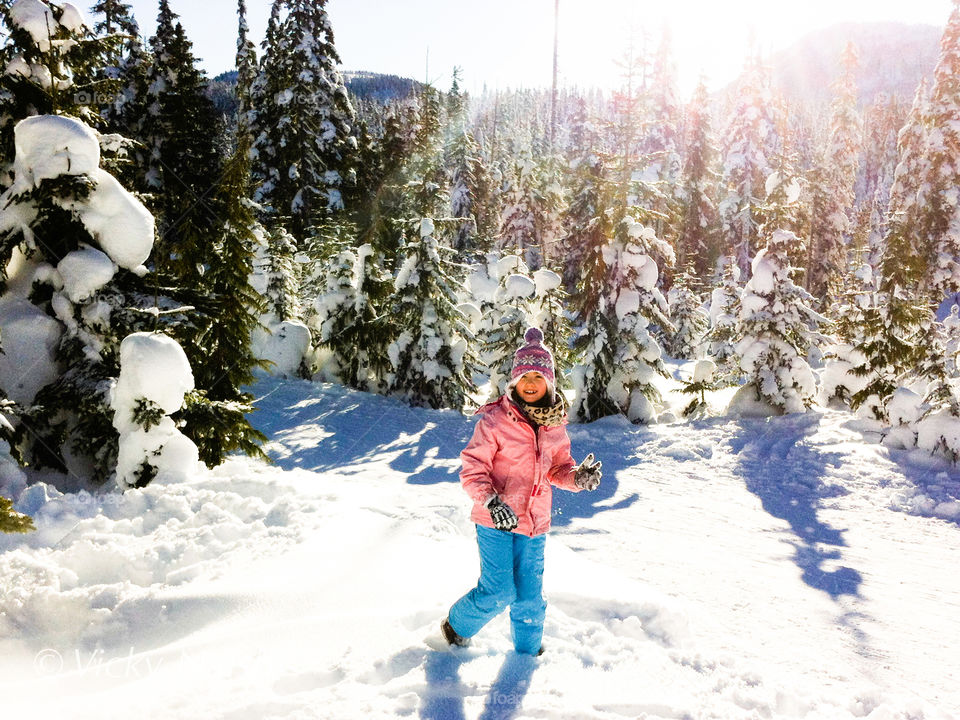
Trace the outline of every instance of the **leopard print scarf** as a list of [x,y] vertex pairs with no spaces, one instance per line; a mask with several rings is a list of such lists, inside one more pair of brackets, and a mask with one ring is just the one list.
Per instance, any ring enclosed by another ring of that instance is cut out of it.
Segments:
[[562,425],[567,415],[567,405],[565,399],[557,392],[555,402],[550,407],[543,407],[532,405],[522,401],[514,394],[512,399],[529,418],[538,425],[546,427],[557,427]]

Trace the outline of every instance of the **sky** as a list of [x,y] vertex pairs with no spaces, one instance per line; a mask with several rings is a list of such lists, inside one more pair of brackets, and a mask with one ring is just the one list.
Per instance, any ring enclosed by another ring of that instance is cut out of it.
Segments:
[[[657,0],[559,0],[559,49],[558,78],[561,85],[618,88],[622,75],[616,63],[625,53],[631,37],[653,49],[659,44],[664,28],[668,28],[678,67],[681,93],[689,95],[702,73],[711,88],[723,86],[737,75],[752,41],[767,53],[783,49],[806,34],[837,23],[893,21],[943,26],[950,14],[951,0],[810,0],[800,3],[765,0]],[[441,88],[449,87],[453,66],[460,66],[465,88],[475,94],[483,89],[549,87],[553,78],[554,0],[327,0],[327,9],[344,70],[365,70],[428,80]],[[232,68],[235,50],[235,0],[169,0],[173,11],[179,14],[205,70],[212,76]],[[271,0],[247,0],[248,20],[254,41],[262,40]],[[157,0],[130,0],[144,35],[154,32]]]

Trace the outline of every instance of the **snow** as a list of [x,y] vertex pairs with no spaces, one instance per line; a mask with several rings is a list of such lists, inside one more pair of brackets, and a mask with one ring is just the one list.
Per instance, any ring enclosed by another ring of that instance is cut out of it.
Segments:
[[311,346],[311,334],[309,329],[304,323],[294,320],[283,320],[262,329],[257,327],[252,335],[252,350],[255,357],[267,360],[272,363],[270,372],[278,375],[290,377],[296,376],[305,357]]
[[142,203],[130,193],[107,171],[99,168],[100,152],[99,136],[93,129],[76,119],[62,116],[42,115],[21,120],[15,127],[15,183],[0,199],[0,206],[4,207],[4,228],[26,225],[34,219],[35,211],[30,204],[10,205],[10,199],[45,180],[63,176],[88,175],[95,184],[87,198],[71,201],[59,201],[64,208],[76,211],[87,230],[105,252],[118,266],[137,272],[150,254],[154,239],[154,218]]
[[567,718],[581,720],[640,718],[948,720],[960,714],[960,663],[954,640],[960,633],[958,521],[930,513],[960,500],[960,471],[943,461],[918,462],[914,453],[892,450],[856,428],[848,412],[828,411],[762,419],[719,418],[638,428],[619,416],[569,428],[575,458],[594,451],[604,464],[604,480],[596,494],[556,492],[554,528],[547,542],[545,656],[535,660],[512,654],[507,617],[499,616],[464,650],[439,649],[438,625],[448,606],[476,582],[478,564],[469,504],[456,479],[458,456],[476,421],[453,412],[414,409],[394,400],[327,385],[267,377],[257,384],[254,423],[269,436],[273,466],[240,457],[178,483],[156,483],[121,494],[62,494],[40,481],[26,488],[0,453],[0,489],[35,516],[37,533],[0,537],[0,690],[9,716],[92,718]]
[[561,276],[550,270],[544,269],[540,269],[533,272],[533,279],[536,285],[536,294],[541,297],[554,290],[558,289],[562,285],[562,280]]
[[112,279],[116,271],[116,267],[110,257],[98,250],[88,246],[84,246],[79,249],[69,253],[57,264],[57,270],[61,277],[63,288],[71,302],[78,303],[88,299]]
[[22,28],[28,32],[41,51],[45,52],[51,49],[51,37],[57,32],[58,24],[54,18],[50,7],[39,0],[15,0],[9,8],[9,18],[13,25]]
[[83,14],[77,7],[70,3],[62,3],[63,12],[59,21],[62,26],[75,33],[80,31],[87,27],[89,27]]
[[21,191],[37,186],[42,180],[51,179],[64,175],[93,175],[98,169],[100,157],[100,145],[96,132],[81,121],[65,116],[42,115],[26,118],[15,125],[15,161],[16,187]]
[[696,361],[696,363],[691,382],[695,383],[708,382],[713,380],[717,368],[715,363],[711,360],[707,359]]
[[524,275],[514,273],[507,276],[504,280],[504,285],[503,298],[509,300],[532,298],[537,292],[537,287],[535,281]]
[[56,350],[60,341],[62,329],[59,323],[27,300],[5,297],[0,302],[0,339],[2,346],[0,357],[0,388],[7,397],[21,405],[30,405],[39,390],[57,378],[60,374],[55,361]]
[[96,184],[89,196],[77,209],[85,227],[115,263],[123,268],[135,271],[146,261],[153,247],[154,235],[154,218],[142,203],[130,193],[107,171],[97,168],[90,173]]

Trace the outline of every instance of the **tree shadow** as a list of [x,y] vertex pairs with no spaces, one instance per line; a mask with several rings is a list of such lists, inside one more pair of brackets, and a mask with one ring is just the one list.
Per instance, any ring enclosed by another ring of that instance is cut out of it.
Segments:
[[[334,471],[351,472],[350,466],[387,460],[390,469],[406,474],[406,482],[415,486],[459,481],[460,453],[471,438],[477,418],[454,411],[413,408],[398,400],[330,384],[265,377],[255,387],[257,412],[250,415],[251,423],[270,439],[265,448],[273,461],[284,470],[301,469],[316,472]],[[575,518],[590,518],[602,512],[628,507],[640,498],[635,493],[611,505],[599,505],[615,496],[618,488],[616,473],[627,467],[630,454],[623,451],[623,432],[633,437],[645,430],[615,416],[584,425],[569,425],[573,455],[578,461],[591,451],[604,462],[604,478],[599,489],[593,492],[572,493],[554,488],[554,525],[567,525]],[[596,442],[597,431],[610,422],[616,424],[615,440]]]
[[259,395],[255,404],[262,412],[251,414],[251,423],[270,439],[265,449],[276,464],[286,470],[300,469],[318,472],[345,469],[349,466],[388,459],[392,468],[408,474],[408,481],[421,484],[458,480],[459,454],[472,432],[472,420],[455,411],[412,408],[401,401],[339,386],[300,380],[263,378],[254,389]]
[[[732,451],[738,455],[738,469],[745,481],[747,489],[759,498],[765,511],[789,524],[792,537],[787,540],[794,548],[794,563],[801,569],[803,581],[811,587],[827,593],[834,601],[845,595],[859,597],[862,575],[856,569],[838,564],[842,559],[842,548],[847,546],[842,530],[830,526],[818,517],[824,500],[846,494],[846,490],[840,486],[827,484],[824,480],[828,466],[839,465],[843,459],[842,453],[824,453],[804,440],[815,432],[821,417],[814,412],[760,420],[740,420],[742,433],[730,442]],[[828,560],[834,569],[825,569]]]
[[532,656],[511,652],[507,656],[503,665],[489,692],[479,720],[510,720],[519,712],[530,687],[533,673],[537,666],[538,660]]

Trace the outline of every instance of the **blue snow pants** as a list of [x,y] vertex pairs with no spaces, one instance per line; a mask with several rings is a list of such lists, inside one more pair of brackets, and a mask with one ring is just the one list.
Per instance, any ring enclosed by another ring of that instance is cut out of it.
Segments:
[[532,537],[476,525],[481,567],[481,573],[477,586],[456,602],[449,611],[449,622],[456,633],[467,638],[471,637],[509,605],[514,647],[518,653],[537,655],[541,646],[546,603],[542,595],[542,582],[546,533]]

